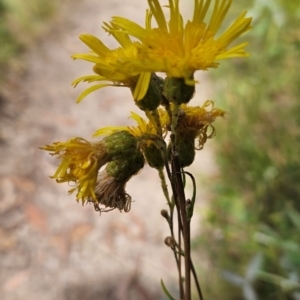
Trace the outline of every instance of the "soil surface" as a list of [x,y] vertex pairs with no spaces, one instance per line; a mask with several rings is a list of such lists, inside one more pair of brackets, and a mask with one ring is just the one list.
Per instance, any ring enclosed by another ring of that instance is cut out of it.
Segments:
[[[99,36],[110,48],[117,45],[101,28],[101,24],[115,15],[126,16],[142,24],[147,1],[129,0],[125,2],[120,0],[105,1],[85,0],[75,5],[64,3],[48,31],[22,57],[26,62],[26,71],[8,75],[7,84],[1,94],[0,161],[0,299],[5,300],[33,299],[46,300],[75,300],[114,299],[121,300],[166,299],[160,288],[161,277],[171,290],[176,291],[177,273],[171,250],[164,245],[164,238],[169,234],[167,225],[159,212],[167,206],[160,189],[160,182],[156,171],[146,166],[143,171],[129,182],[126,189],[134,200],[130,213],[121,213],[117,210],[100,215],[89,205],[83,206],[75,202],[75,194],[67,195],[68,184],[58,184],[48,177],[56,170],[57,160],[37,147],[57,141],[64,141],[75,136],[79,136],[89,140],[96,129],[110,125],[128,125],[133,124],[128,118],[130,111],[139,112],[132,101],[129,90],[122,88],[105,88],[90,95],[80,104],[75,103],[76,98],[85,86],[79,86],[74,90],[70,84],[75,78],[91,73],[91,63],[71,60],[70,56],[74,53],[87,52],[86,48],[78,38],[80,33],[89,33]],[[206,147],[198,155],[191,172],[197,177],[216,172],[210,150]],[[208,97],[208,83],[205,77],[197,88],[201,96],[193,100],[193,105],[198,104]],[[198,209],[204,206],[206,194],[198,192]],[[199,219],[196,215],[193,221],[194,234],[200,229]],[[198,179],[198,190],[202,190],[201,183]]]

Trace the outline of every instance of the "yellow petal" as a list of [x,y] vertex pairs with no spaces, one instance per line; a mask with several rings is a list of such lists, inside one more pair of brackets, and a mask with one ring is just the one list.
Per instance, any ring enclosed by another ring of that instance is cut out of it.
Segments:
[[149,6],[151,11],[157,22],[158,26],[162,29],[167,31],[166,20],[160,4],[158,0],[148,0]]
[[141,40],[144,38],[147,31],[142,27],[134,22],[129,20],[125,18],[119,17],[113,17],[113,23],[114,23],[119,26],[123,28],[122,29],[127,30],[131,33],[129,34]]
[[101,81],[106,80],[106,78],[102,76],[98,75],[86,75],[88,76],[83,76],[76,79],[70,84],[75,87],[82,81],[83,82],[89,82],[89,83],[97,81]]
[[95,137],[103,135],[106,135],[111,134],[118,131],[124,131],[124,130],[128,131],[128,128],[125,126],[111,126],[107,127],[104,127],[97,130],[92,136]]
[[82,53],[84,54],[75,54],[71,56],[72,58],[76,59],[80,59],[88,61],[95,63],[102,63],[103,61],[103,59],[99,57],[92,54],[86,54]]
[[96,37],[92,35],[86,34],[84,34],[79,36],[80,40],[83,42],[91,49],[97,54],[100,56],[105,56],[110,50]]
[[149,72],[145,72],[147,73],[141,73],[140,75],[137,83],[134,90],[133,96],[136,101],[141,100],[145,95],[148,89],[151,77],[151,73]]
[[84,98],[88,95],[94,91],[96,91],[96,90],[107,86],[111,86],[111,84],[99,84],[88,88],[82,92],[79,96],[76,101],[77,103],[81,102],[83,98]]

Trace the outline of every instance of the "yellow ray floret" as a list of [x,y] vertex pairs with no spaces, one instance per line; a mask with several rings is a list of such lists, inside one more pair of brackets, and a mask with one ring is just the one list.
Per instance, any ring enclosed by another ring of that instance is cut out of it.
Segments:
[[136,137],[141,137],[144,135],[154,135],[156,134],[156,130],[154,126],[151,122],[144,119],[140,116],[137,114],[133,112],[131,112],[130,118],[136,121],[137,125],[138,126],[110,126],[101,128],[96,131],[93,135],[93,137],[96,137],[104,135],[108,135],[118,131],[127,131]]

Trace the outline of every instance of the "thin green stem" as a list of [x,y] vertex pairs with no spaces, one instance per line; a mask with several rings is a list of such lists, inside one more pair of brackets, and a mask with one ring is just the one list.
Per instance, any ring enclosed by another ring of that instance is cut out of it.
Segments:
[[145,113],[148,118],[155,128],[159,136],[162,136],[162,128],[159,115],[157,109],[150,111],[149,110],[145,111]]
[[172,203],[170,199],[169,192],[167,186],[166,179],[164,174],[163,169],[159,169],[158,171],[161,182],[161,186],[163,191],[163,193],[167,201],[170,208],[171,208],[172,204]]
[[[166,181],[163,170],[161,169],[158,170],[158,171],[160,179],[161,179],[161,184],[164,195],[168,203],[170,211],[169,219],[168,222],[170,230],[171,235],[174,240],[175,240],[173,225],[173,221],[174,203],[174,198],[172,203],[172,201],[171,201],[167,187]],[[180,281],[181,279],[181,271],[180,264],[181,266],[180,258],[178,258],[176,251],[177,250],[172,248],[177,266],[179,274]]]

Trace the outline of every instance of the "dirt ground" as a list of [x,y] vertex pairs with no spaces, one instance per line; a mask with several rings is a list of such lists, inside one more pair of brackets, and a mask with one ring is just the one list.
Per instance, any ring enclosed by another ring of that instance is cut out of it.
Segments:
[[[161,291],[160,282],[161,277],[170,289],[176,290],[177,274],[171,251],[164,245],[163,240],[168,234],[168,228],[159,211],[167,206],[160,190],[159,178],[154,170],[147,167],[127,184],[127,191],[134,200],[130,213],[112,212],[99,216],[91,205],[83,206],[75,202],[75,195],[67,195],[68,184],[58,184],[48,177],[56,170],[57,160],[37,148],[55,141],[64,141],[76,135],[91,140],[91,134],[100,127],[111,125],[129,125],[128,115],[130,110],[138,112],[132,101],[128,90],[120,88],[107,88],[92,94],[80,104],[75,103],[76,98],[84,86],[73,89],[70,84],[77,77],[91,73],[91,63],[71,60],[70,55],[87,50],[77,37],[82,33],[90,33],[98,36],[112,47],[116,45],[101,29],[101,21],[108,21],[112,15],[120,15],[131,18],[143,24],[146,1],[134,0],[127,1],[115,0],[109,1],[85,0],[73,5],[63,4],[51,27],[39,41],[32,46],[22,58],[26,61],[26,72],[10,73],[6,85],[1,94],[0,161],[0,299],[5,300],[33,299],[46,300],[79,300],[110,299],[122,300],[165,299]],[[197,176],[215,173],[215,168],[211,151],[207,147],[198,154],[192,172]],[[202,77],[202,84],[196,88],[202,95],[193,101],[193,105],[209,97],[208,80]],[[198,208],[205,204],[205,191],[198,195]],[[200,228],[199,217],[195,216],[193,225],[195,233]]]

